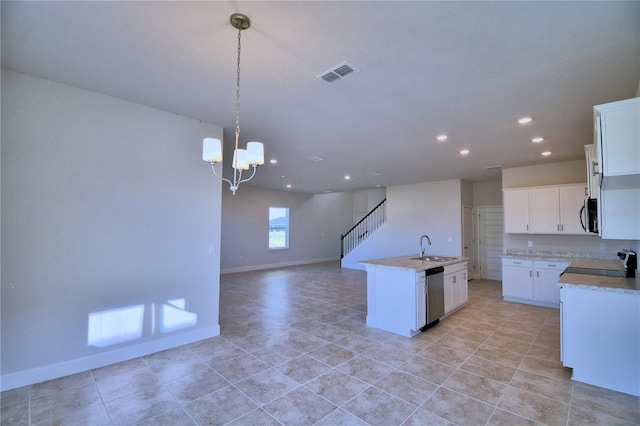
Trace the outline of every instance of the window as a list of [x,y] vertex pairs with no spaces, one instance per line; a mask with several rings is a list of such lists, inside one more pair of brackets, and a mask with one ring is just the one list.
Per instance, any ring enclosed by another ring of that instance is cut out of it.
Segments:
[[283,207],[269,207],[269,249],[285,249],[289,248],[289,208]]

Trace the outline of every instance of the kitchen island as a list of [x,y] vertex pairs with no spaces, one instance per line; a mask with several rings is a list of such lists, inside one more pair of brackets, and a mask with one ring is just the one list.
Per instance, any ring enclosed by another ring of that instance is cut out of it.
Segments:
[[[368,326],[392,332],[407,337],[411,337],[421,332],[421,328],[426,325],[426,305],[425,270],[441,266],[444,266],[444,310],[445,316],[461,308],[467,300],[467,257],[448,257],[447,261],[420,260],[415,256],[408,255],[396,257],[363,261],[359,263],[365,266],[367,273],[367,315],[366,322]],[[429,259],[444,258],[444,256],[430,255]]]
[[[561,290],[560,314],[561,318],[561,360],[564,366],[572,368],[572,379],[578,381],[634,395],[640,397],[640,283],[637,279],[576,273],[563,273],[558,284]],[[571,262],[570,268],[583,268],[589,272],[604,272],[620,269],[620,263],[614,260],[577,259]]]

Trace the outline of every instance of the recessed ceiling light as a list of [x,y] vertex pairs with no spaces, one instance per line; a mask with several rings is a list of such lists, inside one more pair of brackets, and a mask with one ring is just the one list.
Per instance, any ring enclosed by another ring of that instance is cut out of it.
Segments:
[[542,152],[541,155],[544,156],[549,156],[553,153],[550,151],[544,151],[546,152]]
[[324,160],[324,158],[318,156],[312,155],[311,155],[304,157],[304,158],[310,161],[319,162]]
[[366,175],[371,176],[378,177],[376,176],[381,176],[381,173],[379,172],[374,171],[370,171],[366,173]]
[[449,137],[445,134],[441,134],[437,136],[436,139],[441,142],[444,141],[446,141],[448,138]]
[[277,160],[275,159],[271,159],[270,162],[272,164],[277,164]]
[[462,149],[461,151],[460,149],[460,154],[462,155],[466,155],[470,153],[470,150],[468,149]]
[[532,142],[535,143],[539,143],[543,141],[545,139],[541,137],[536,137],[532,139]]
[[350,180],[352,178],[348,175],[345,175],[344,179],[346,180]]
[[527,116],[526,117],[522,117],[518,119],[518,123],[523,124],[527,124],[533,121],[533,117]]
[[286,187],[286,188],[290,188],[293,186],[291,184],[287,184]]
[[286,178],[286,176],[285,175],[281,175],[281,178]]

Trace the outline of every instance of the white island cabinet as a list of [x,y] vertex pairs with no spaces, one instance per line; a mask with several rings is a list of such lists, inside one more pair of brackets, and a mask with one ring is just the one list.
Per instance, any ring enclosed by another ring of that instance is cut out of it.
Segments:
[[577,274],[564,274],[560,281],[561,291],[561,360],[564,366],[572,368],[572,379],[578,381],[633,395],[640,396],[640,284],[632,279],[593,276]]
[[[467,300],[467,258],[458,258],[445,262],[436,262],[417,260],[409,256],[380,259],[360,262],[366,267],[367,275],[367,313],[366,322],[367,326],[395,333],[407,337],[411,337],[421,332],[421,328],[426,325],[426,287],[425,270],[440,266],[448,267],[450,272],[449,278],[455,276],[455,287],[450,286],[450,300],[455,300],[455,307],[451,307],[445,315],[454,310],[461,308]],[[445,300],[447,300],[447,284],[445,280]]]

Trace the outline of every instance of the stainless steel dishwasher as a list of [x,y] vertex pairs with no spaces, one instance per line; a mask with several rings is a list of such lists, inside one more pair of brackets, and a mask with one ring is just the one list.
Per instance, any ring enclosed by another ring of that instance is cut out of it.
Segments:
[[444,316],[444,267],[440,266],[441,267],[430,268],[425,271],[426,279],[426,325],[420,329],[423,331],[433,326],[439,322],[440,317]]

